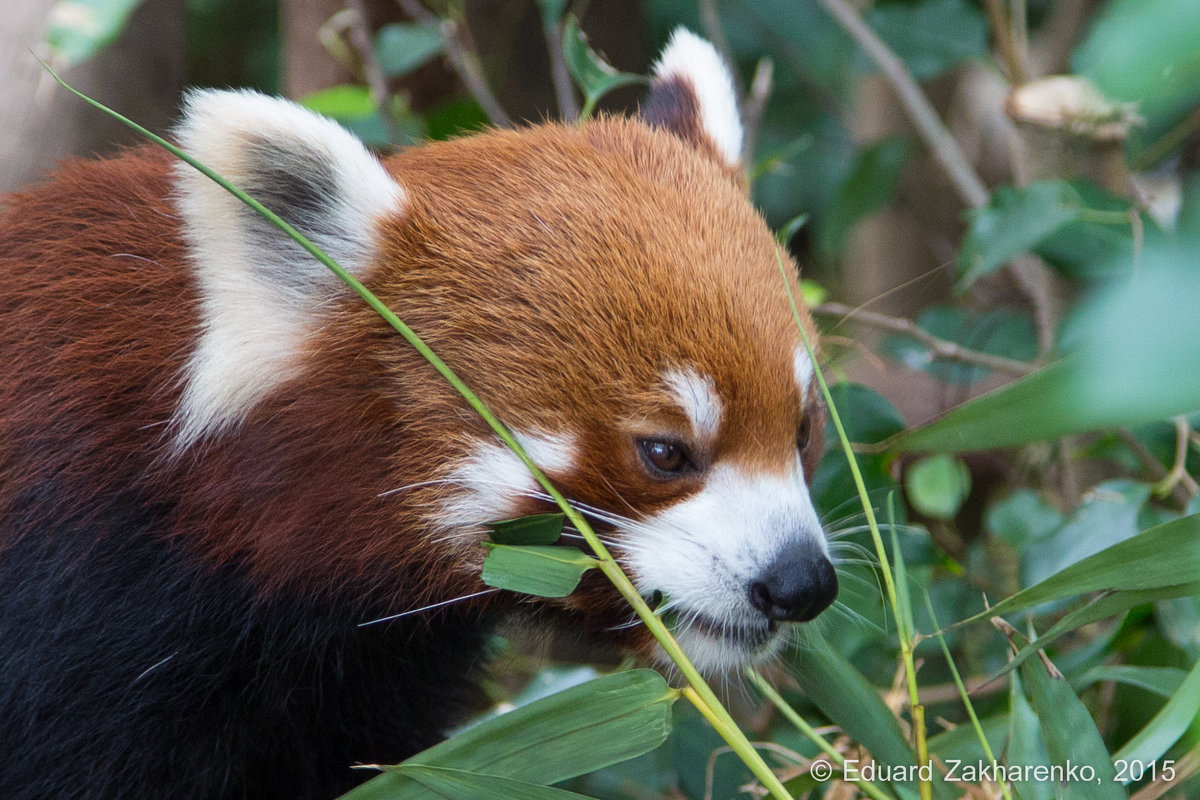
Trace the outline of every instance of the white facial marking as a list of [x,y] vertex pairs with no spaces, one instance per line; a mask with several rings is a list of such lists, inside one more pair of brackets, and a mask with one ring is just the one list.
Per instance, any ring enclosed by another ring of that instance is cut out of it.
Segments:
[[[308,336],[319,326],[320,304],[342,286],[334,275],[229,193],[190,166],[180,163],[175,170],[182,225],[200,295],[201,338],[183,373],[184,393],[175,415],[173,448],[180,453],[204,435],[233,426],[275,387],[298,374],[298,357]],[[198,91],[187,96],[184,118],[176,134],[183,149],[240,187],[257,194],[351,272],[362,277],[375,258],[378,219],[401,212],[406,197],[401,188],[357,139],[335,123],[291,102],[246,91]]]
[[[450,478],[455,485],[451,498],[445,505],[440,520],[466,539],[475,542],[479,525],[514,516],[522,500],[540,488],[525,464],[502,442],[489,440],[479,442],[469,457],[451,473]],[[578,449],[574,436],[514,431],[514,436],[537,465],[550,476],[570,470],[577,461]]]
[[681,27],[676,30],[653,69],[654,78],[662,80],[680,79],[690,86],[698,102],[702,125],[726,165],[735,168],[740,166],[743,137],[743,131],[730,72],[715,49],[710,43]]
[[578,460],[578,447],[574,437],[570,435],[554,435],[537,432],[528,432],[514,431],[514,435],[518,442],[535,463],[547,474],[561,473],[570,470]]
[[778,631],[771,632],[761,611],[752,606],[748,587],[777,557],[790,548],[813,542],[828,556],[828,546],[804,481],[798,457],[787,475],[757,475],[724,464],[713,467],[705,487],[694,496],[636,523],[622,537],[628,552],[627,562],[638,590],[646,597],[661,591],[680,618],[678,638],[699,669],[711,672],[724,670],[779,647]]
[[802,397],[806,397],[809,386],[815,373],[814,366],[805,346],[802,344],[795,350],[793,363],[794,377]]
[[674,395],[678,403],[690,420],[693,434],[700,439],[714,439],[719,431],[722,416],[723,406],[712,379],[706,376],[702,376],[692,369],[680,370],[672,370],[665,372],[664,382]]

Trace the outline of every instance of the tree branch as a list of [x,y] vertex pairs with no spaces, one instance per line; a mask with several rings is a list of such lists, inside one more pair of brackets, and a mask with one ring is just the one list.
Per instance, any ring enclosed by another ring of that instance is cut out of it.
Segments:
[[384,123],[390,143],[398,144],[399,134],[398,126],[389,106],[390,92],[388,82],[378,59],[373,45],[367,16],[363,0],[346,0],[348,14],[345,35],[362,65],[362,70],[372,98]]
[[464,40],[461,21],[441,18],[424,7],[419,0],[396,0],[405,13],[414,21],[426,24],[436,24],[440,27],[445,43],[445,53],[452,67],[463,83],[494,124],[501,127],[513,127],[513,122],[489,88],[477,56]]
[[743,152],[743,163],[748,166],[752,166],[758,137],[767,102],[773,89],[773,61],[765,57],[758,61],[749,89],[742,106],[742,113],[744,133]]
[[1028,363],[969,349],[950,341],[933,336],[912,321],[852,307],[841,303],[827,302],[810,309],[814,314],[840,317],[845,321],[856,321],[868,326],[913,338],[928,348],[935,357],[983,367],[1012,375],[1021,376],[1032,373],[1037,367]]
[[569,121],[574,121],[579,117],[580,109],[575,93],[575,88],[567,65],[563,46],[564,24],[561,19],[552,24],[548,23],[543,26],[544,35],[550,59],[551,75],[560,117]]
[[905,65],[870,28],[855,9],[844,0],[817,0],[821,5],[862,48],[877,66],[896,93],[901,104],[917,132],[948,176],[964,203],[973,208],[981,207],[987,203],[989,193],[985,185],[968,161]]

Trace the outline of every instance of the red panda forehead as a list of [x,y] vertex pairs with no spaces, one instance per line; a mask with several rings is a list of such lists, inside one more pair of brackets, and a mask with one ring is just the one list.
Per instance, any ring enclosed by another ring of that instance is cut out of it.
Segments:
[[419,148],[394,158],[387,164],[409,195],[407,213],[384,231],[383,263],[375,278],[394,307],[515,424],[544,429],[587,429],[636,418],[654,424],[685,419],[670,377],[685,371],[713,384],[723,406],[719,449],[747,460],[776,462],[792,452],[801,399],[792,368],[798,336],[780,273],[775,239],[730,175],[671,136],[633,121],[607,120],[584,127],[545,126],[516,132],[500,132]]

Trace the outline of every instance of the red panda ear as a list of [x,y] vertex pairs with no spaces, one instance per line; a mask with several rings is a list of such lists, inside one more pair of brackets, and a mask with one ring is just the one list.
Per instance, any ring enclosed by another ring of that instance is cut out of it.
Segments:
[[[176,184],[183,231],[201,301],[201,339],[188,364],[183,398],[176,416],[176,447],[181,450],[202,436],[237,423],[249,409],[277,385],[295,374],[301,349],[318,324],[322,305],[334,294],[345,290],[340,281],[283,233],[195,169],[181,162],[176,169]],[[307,236],[348,270],[362,278],[376,260],[379,219],[403,212],[404,191],[360,141],[332,121],[285,100],[245,91],[198,91],[186,97],[184,116],[176,132],[181,148],[256,198]]]
[[740,171],[743,134],[732,77],[726,65],[712,45],[683,28],[675,31],[654,68],[650,93],[641,110],[641,117],[650,124],[670,131],[712,157],[728,169]]

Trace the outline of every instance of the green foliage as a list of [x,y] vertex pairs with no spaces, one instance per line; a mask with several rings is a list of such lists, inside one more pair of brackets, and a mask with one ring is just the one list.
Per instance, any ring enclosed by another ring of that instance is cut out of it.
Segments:
[[59,0],[50,10],[45,40],[50,50],[50,60],[61,70],[87,60],[116,40],[124,28],[130,16],[143,0]]
[[567,66],[584,95],[584,104],[581,114],[581,119],[587,119],[601,97],[610,91],[621,86],[645,81],[641,76],[618,71],[591,49],[584,34],[575,18],[570,16],[566,23],[564,34],[563,49]]
[[[473,799],[471,785],[494,788],[493,797],[521,797],[503,793],[522,789],[513,782],[546,786],[646,753],[663,742],[671,728],[671,707],[678,695],[658,674],[648,670],[634,670],[606,676],[573,687],[481,723],[421,753],[343,796],[342,800],[427,800],[436,796]],[[429,768],[457,770],[455,774],[429,772]],[[551,798],[549,794],[523,796]]]
[[392,23],[382,27],[376,35],[374,46],[375,52],[384,75],[390,78],[399,77],[409,73],[443,52],[445,44],[441,29],[435,26],[412,23]]
[[494,522],[490,525],[492,542],[506,545],[551,545],[558,541],[564,527],[565,517],[562,513],[547,513]]
[[[979,313],[964,308],[939,304],[927,306],[914,319],[918,327],[938,339],[965,347],[972,351],[1007,358],[1017,362],[1028,362],[1037,356],[1037,345],[1030,314],[1009,308],[998,308]],[[911,368],[925,371],[947,384],[973,384],[994,373],[988,367],[940,357],[919,340],[902,334],[884,339],[883,350],[887,355]]]
[[910,149],[910,143],[904,138],[884,138],[864,149],[855,160],[846,179],[842,183],[830,206],[825,224],[821,231],[820,247],[827,255],[840,252],[847,236],[857,222],[884,207],[891,201],[903,166]]
[[1152,128],[1161,128],[1191,110],[1200,100],[1200,49],[1195,45],[1200,39],[1200,4],[1175,0],[1111,0],[1100,9],[1086,38],[1074,52],[1072,66],[1076,72],[1090,79],[1107,95],[1118,100],[1133,102]]
[[955,517],[970,491],[970,472],[961,460],[945,454],[938,454],[921,459],[906,471],[905,486],[908,500],[916,510],[925,515],[936,519],[949,520]]
[[596,560],[571,547],[529,546],[518,547],[499,544],[489,544],[482,574],[483,581],[490,586],[543,597],[562,597],[571,593],[578,584],[584,572],[599,565]]
[[892,50],[903,59],[916,78],[923,80],[935,77],[965,61],[983,57],[987,47],[987,24],[979,8],[965,0],[928,0],[918,3],[893,2],[877,4],[866,16],[867,22]]

